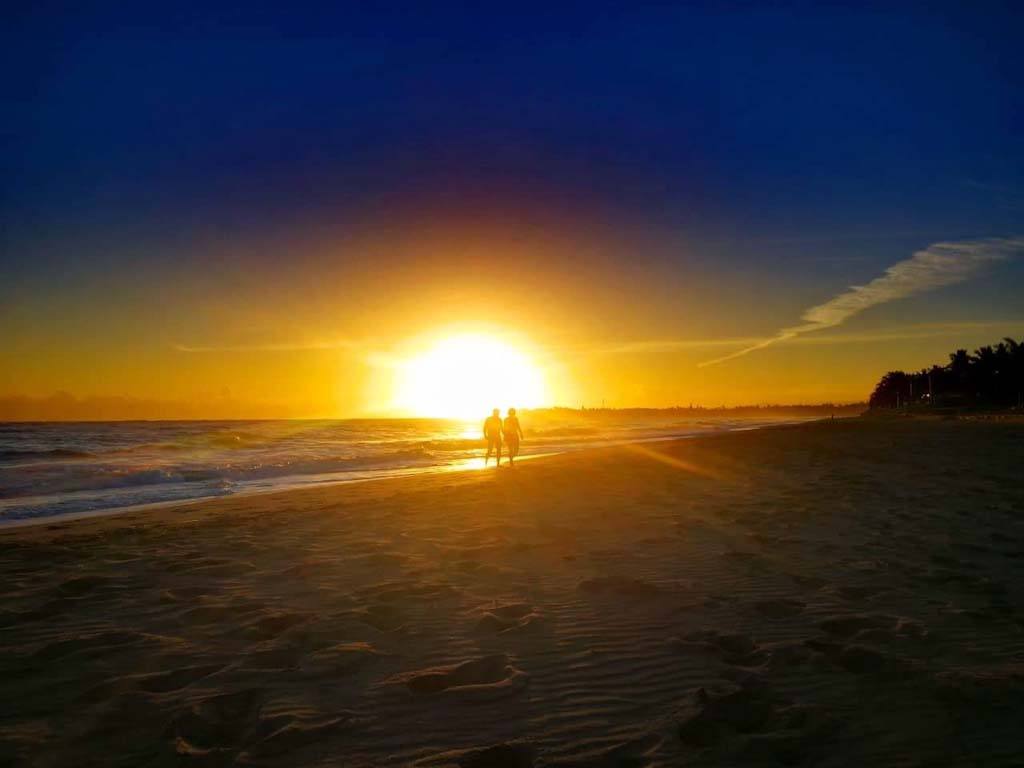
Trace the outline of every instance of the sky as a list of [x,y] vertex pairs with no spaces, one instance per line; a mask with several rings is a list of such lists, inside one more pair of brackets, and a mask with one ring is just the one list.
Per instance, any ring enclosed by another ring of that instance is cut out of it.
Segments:
[[107,415],[358,416],[392,412],[403,364],[444,337],[481,333],[522,351],[546,377],[545,403],[565,405],[663,406],[862,401],[883,372],[943,362],[948,352],[1024,334],[1024,45],[1024,17],[1009,3],[911,4],[603,3],[581,4],[371,4],[133,7],[84,3],[66,9],[43,3],[5,12],[0,44],[0,398],[75,398]]

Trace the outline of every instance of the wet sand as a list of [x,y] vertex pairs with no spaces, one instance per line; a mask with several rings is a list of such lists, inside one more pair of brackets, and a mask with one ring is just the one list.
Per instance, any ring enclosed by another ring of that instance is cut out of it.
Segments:
[[716,765],[1022,765],[1020,714],[1024,709],[1024,424],[991,422],[845,420],[543,458],[506,470],[422,477],[208,501],[200,504],[0,532],[0,765],[64,766],[219,765],[625,766]]

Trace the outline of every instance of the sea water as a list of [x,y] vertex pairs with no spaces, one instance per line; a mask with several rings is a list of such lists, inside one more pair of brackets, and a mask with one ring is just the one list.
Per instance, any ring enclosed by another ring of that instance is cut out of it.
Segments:
[[[484,447],[480,423],[430,419],[379,419],[319,421],[224,421],[46,423],[0,423],[0,524],[72,513],[87,513],[156,503],[420,473],[482,468]],[[522,419],[526,435],[521,448],[523,456],[557,453],[631,441],[667,439],[760,426],[772,419],[655,419],[545,420],[532,424],[528,413]]]

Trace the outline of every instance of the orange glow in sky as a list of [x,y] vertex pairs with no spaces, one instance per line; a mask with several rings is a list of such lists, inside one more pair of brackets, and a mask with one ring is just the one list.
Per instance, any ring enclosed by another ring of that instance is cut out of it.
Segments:
[[[143,271],[56,275],[26,286],[0,313],[0,419],[205,418],[329,418],[395,416],[485,417],[492,408],[552,406],[666,407],[863,401],[882,372],[941,362],[951,348],[970,348],[1024,332],[1022,322],[997,307],[954,317],[917,299],[878,306],[839,327],[786,340],[719,365],[700,364],[750,347],[799,321],[803,311],[847,290],[854,277],[834,277],[796,290],[775,269],[726,280],[700,263],[698,250],[679,239],[637,244],[593,222],[527,226],[454,217],[443,226],[410,223],[358,230],[244,239],[234,248],[196,239],[189,252],[219,267],[156,264]],[[979,290],[1002,274],[994,268],[978,277]],[[667,249],[679,263],[653,257]],[[870,279],[876,268],[856,267]]]

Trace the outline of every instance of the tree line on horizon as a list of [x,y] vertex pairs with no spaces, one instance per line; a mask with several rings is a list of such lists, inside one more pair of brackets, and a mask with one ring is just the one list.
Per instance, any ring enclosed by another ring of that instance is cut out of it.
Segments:
[[891,371],[883,375],[869,398],[869,407],[873,409],[912,407],[927,405],[941,407],[1024,408],[1024,342],[1007,337],[996,345],[989,345],[976,349],[973,354],[962,348],[950,354],[947,365],[934,365],[916,372]]

